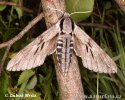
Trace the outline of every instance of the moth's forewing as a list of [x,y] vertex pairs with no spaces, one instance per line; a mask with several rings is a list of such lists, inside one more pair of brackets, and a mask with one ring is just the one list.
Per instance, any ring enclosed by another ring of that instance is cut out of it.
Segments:
[[43,64],[46,57],[48,55],[55,51],[56,49],[57,34],[59,33],[60,29],[58,23],[54,25],[42,34],[39,36],[27,46],[14,56],[9,62],[7,66],[7,70],[12,71],[18,71],[28,69],[34,68]]
[[76,25],[75,24],[74,35],[75,33],[74,40],[74,48],[77,55],[78,56],[82,58],[82,60],[84,67],[89,68],[87,69],[92,70],[96,72],[107,73],[113,73],[117,72],[117,69],[116,65],[112,59],[97,45],[83,30]]

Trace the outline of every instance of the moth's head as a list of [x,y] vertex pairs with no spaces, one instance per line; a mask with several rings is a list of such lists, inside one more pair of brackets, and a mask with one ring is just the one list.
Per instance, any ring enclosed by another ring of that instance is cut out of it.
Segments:
[[72,32],[74,29],[74,23],[69,14],[68,13],[64,13],[64,15],[60,21],[60,26],[61,30],[63,33],[68,34],[72,33]]

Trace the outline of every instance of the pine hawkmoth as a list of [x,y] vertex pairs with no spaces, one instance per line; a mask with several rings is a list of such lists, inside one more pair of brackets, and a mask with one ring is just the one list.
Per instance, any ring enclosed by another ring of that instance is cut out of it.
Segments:
[[17,71],[34,68],[43,64],[46,57],[46,56],[56,52],[57,57],[59,66],[60,66],[62,72],[64,73],[68,72],[68,70],[72,61],[72,54],[74,53],[81,58],[84,66],[90,70],[92,70],[96,72],[109,73],[113,73],[117,72],[116,64],[114,62],[89,36],[79,27],[73,22],[68,13],[65,13],[63,17],[54,25],[51,27],[46,31],[39,36],[27,46],[18,53],[17,54],[17,55],[12,58],[8,64],[7,69],[7,70],[12,71]]

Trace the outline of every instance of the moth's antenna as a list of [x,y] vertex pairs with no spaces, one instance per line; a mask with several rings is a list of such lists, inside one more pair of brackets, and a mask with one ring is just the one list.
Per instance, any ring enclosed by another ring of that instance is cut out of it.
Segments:
[[64,12],[60,10],[53,8],[52,8],[48,6],[48,8],[52,9],[53,10],[61,12],[63,15],[64,13]]
[[93,11],[86,11],[84,12],[74,12],[70,14],[70,16],[74,14],[81,13],[88,13]]

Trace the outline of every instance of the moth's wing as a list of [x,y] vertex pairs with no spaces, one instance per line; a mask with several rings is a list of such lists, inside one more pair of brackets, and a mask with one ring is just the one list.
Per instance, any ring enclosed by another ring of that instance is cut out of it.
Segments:
[[10,71],[18,71],[22,70],[29,69],[39,66],[43,64],[46,57],[48,55],[54,52],[56,47],[57,35],[58,34],[60,30],[57,24],[59,23],[57,23],[42,34],[39,36],[27,46],[14,56],[10,61],[7,66],[7,70]]
[[116,65],[112,59],[97,45],[85,32],[76,25],[75,24],[74,35],[75,33],[74,38],[74,48],[77,55],[78,56],[82,58],[83,65],[90,70],[92,70],[96,72],[107,73],[113,73],[117,72],[117,68]]

